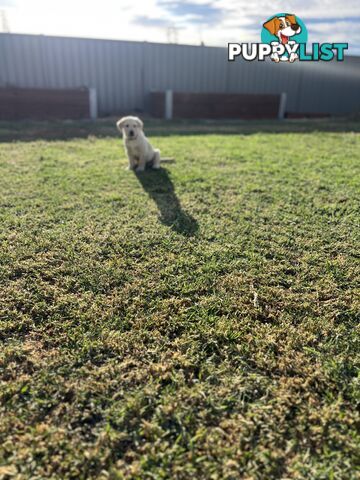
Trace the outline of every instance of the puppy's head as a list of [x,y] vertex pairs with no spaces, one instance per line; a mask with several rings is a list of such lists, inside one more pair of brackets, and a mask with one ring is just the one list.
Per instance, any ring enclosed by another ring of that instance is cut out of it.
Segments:
[[268,21],[263,25],[272,35],[276,36],[280,39],[283,44],[287,43],[289,38],[301,32],[301,27],[297,23],[295,15],[288,14],[282,17],[274,17]]
[[128,116],[120,119],[116,124],[118,129],[123,135],[125,139],[134,140],[136,139],[143,128],[143,123],[138,117]]

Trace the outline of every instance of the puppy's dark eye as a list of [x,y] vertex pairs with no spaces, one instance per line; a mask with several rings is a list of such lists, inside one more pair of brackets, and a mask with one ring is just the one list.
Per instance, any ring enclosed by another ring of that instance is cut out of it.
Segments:
[[281,22],[280,24],[280,28],[284,28],[284,26]]
[[126,125],[127,129],[129,126],[130,125]]

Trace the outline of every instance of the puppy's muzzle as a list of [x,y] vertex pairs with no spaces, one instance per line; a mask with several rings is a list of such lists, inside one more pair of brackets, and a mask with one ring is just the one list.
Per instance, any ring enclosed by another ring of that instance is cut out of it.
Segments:
[[296,31],[301,27],[297,24],[291,24],[291,29],[295,31]]
[[130,130],[129,132],[129,136],[132,137],[134,137],[135,134],[133,130]]

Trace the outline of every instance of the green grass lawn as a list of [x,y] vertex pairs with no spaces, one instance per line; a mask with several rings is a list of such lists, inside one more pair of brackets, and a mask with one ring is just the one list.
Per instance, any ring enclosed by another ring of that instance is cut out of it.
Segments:
[[359,391],[359,256],[360,123],[347,121],[180,124],[148,123],[153,143],[177,162],[164,164],[164,169],[137,175],[125,170],[126,160],[112,120],[94,124],[0,124],[0,397],[0,479],[137,479],[205,480],[358,479],[359,437],[357,432]]

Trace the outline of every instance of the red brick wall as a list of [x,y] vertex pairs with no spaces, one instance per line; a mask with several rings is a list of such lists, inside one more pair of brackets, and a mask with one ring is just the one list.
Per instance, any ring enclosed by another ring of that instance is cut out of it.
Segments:
[[0,88],[0,120],[39,119],[37,120],[58,119],[74,119],[89,118],[89,97],[87,89],[53,89],[7,88]]
[[[280,95],[234,94],[210,93],[186,93],[174,92],[173,97],[173,117],[193,119],[197,118],[220,119],[264,119],[277,118],[279,107]],[[151,106],[151,114],[157,117],[164,117],[164,92],[152,92],[150,104]]]

